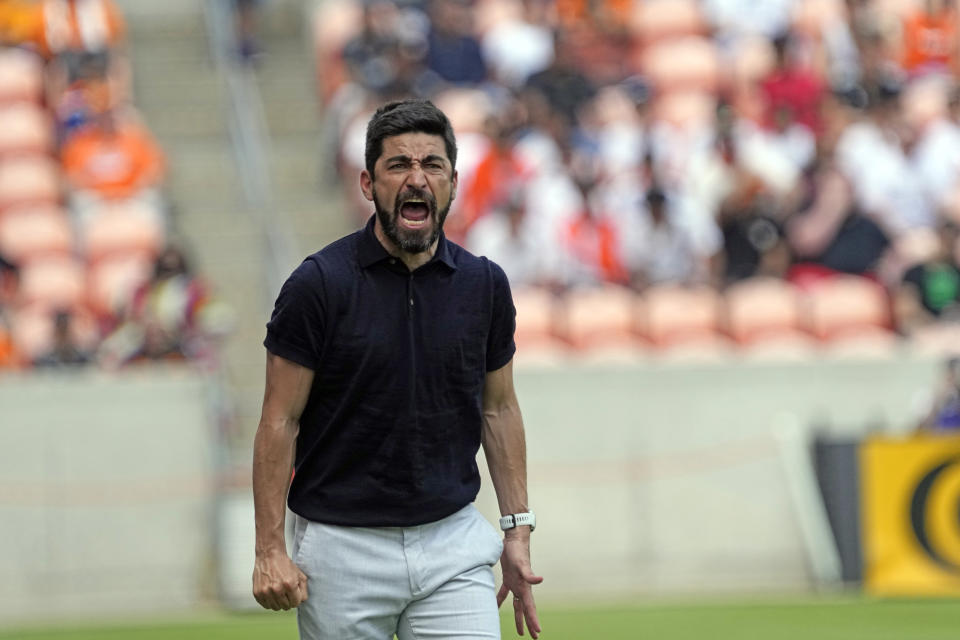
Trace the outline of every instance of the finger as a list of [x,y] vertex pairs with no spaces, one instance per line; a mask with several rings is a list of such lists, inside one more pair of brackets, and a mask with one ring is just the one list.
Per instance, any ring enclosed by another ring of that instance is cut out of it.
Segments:
[[503,584],[499,590],[497,594],[497,604],[498,610],[505,600],[509,592],[509,590],[506,584]]
[[531,594],[529,598],[523,602],[524,616],[526,625],[530,632],[532,638],[536,639],[542,630],[538,616],[535,603]]
[[298,606],[304,602],[308,599],[308,585],[305,576],[300,582],[298,586],[297,595],[298,600],[294,606]]
[[283,585],[277,590],[276,597],[278,605],[281,610],[288,610],[294,606],[295,595],[297,588],[296,586]]
[[518,635],[523,636],[524,634],[524,621],[522,601],[519,597],[515,596],[513,598],[513,606],[514,610],[515,624]]

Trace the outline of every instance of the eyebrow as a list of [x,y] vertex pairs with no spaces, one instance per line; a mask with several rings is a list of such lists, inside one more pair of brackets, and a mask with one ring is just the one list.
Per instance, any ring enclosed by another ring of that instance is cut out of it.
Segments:
[[[385,163],[400,162],[411,163],[413,159],[406,155],[397,155],[386,159]],[[437,154],[431,154],[424,157],[420,162],[423,163],[434,161],[446,162],[446,158]]]

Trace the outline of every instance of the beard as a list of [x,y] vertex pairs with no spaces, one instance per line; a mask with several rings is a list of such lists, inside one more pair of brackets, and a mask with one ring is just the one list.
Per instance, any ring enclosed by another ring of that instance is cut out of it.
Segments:
[[[451,205],[450,200],[443,209],[438,210],[436,199],[429,193],[420,189],[410,188],[396,196],[392,212],[382,207],[375,189],[373,191],[373,200],[377,217],[386,238],[402,251],[412,254],[421,253],[430,249],[438,238],[443,226]],[[408,229],[400,226],[399,221],[403,204],[409,199],[419,199],[425,202],[428,210],[426,219],[432,222],[426,229]]]

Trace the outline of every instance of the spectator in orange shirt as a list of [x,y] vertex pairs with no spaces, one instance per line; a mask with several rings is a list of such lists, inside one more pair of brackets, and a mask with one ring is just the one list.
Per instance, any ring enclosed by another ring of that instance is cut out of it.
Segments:
[[[112,0],[39,0],[38,32],[36,38],[40,53],[49,60],[47,98],[49,104],[57,114],[62,128],[67,132],[79,123],[72,120],[79,111],[93,112],[114,107],[125,100],[129,94],[131,72],[126,50],[126,28],[122,15]],[[76,104],[78,96],[86,99],[89,93],[96,96],[90,103],[78,108]]]
[[960,53],[960,40],[958,40],[958,17],[951,2],[947,0],[925,0],[923,7],[918,8],[906,17],[903,29],[903,52],[902,63],[904,70],[910,74],[915,75],[930,71],[956,72],[958,68],[958,53]]
[[68,139],[62,150],[62,160],[67,180],[73,189],[91,193],[105,199],[126,199],[136,197],[159,186],[163,177],[165,165],[163,153],[150,133],[133,117],[121,116],[113,111],[106,111],[98,116],[94,122]]

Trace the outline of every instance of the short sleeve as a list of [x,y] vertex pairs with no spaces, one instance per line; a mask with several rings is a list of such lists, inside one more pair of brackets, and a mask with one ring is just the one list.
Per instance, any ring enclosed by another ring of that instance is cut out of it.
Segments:
[[508,280],[505,273],[500,266],[490,260],[489,264],[492,280],[492,304],[491,325],[487,344],[486,363],[487,372],[494,371],[501,368],[511,361],[516,350],[514,337],[516,320],[516,313]]
[[263,345],[273,354],[314,370],[319,366],[325,326],[322,272],[315,262],[308,259],[295,270],[283,285],[276,301],[271,318],[267,325],[267,334]]

